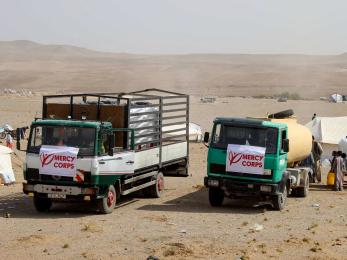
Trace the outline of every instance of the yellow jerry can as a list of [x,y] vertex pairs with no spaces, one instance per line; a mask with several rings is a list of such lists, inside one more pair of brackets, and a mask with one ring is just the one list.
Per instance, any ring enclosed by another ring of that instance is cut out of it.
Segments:
[[334,185],[335,181],[335,173],[331,172],[329,172],[327,176],[327,185],[331,186]]

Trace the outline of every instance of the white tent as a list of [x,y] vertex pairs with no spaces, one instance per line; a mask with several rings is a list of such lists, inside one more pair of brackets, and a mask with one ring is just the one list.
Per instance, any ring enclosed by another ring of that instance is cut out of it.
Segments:
[[2,126],[3,129],[8,131],[12,131],[15,129],[13,127],[8,124],[6,124]]
[[342,102],[343,100],[343,96],[339,94],[335,93],[337,94],[332,94],[330,97],[331,102],[338,103]]
[[[194,123],[189,123],[189,141],[197,142],[201,142],[203,138],[202,130],[200,126]],[[186,125],[183,124],[179,125],[167,126],[163,127],[163,131],[168,131],[176,129],[181,129],[186,127],[184,126]],[[185,130],[181,131],[173,132],[169,133],[165,133],[164,136],[169,136],[185,134]]]
[[344,137],[340,140],[339,145],[339,150],[345,153],[347,153],[347,137]]
[[11,157],[12,150],[4,146],[0,145],[0,177],[3,183],[8,184],[15,182],[15,178],[14,173],[12,168]]
[[315,140],[321,143],[323,148],[323,157],[327,157],[331,156],[332,151],[336,151],[339,150],[339,144],[342,138],[346,137],[347,133],[347,117],[317,117],[305,125],[311,130],[312,134],[315,138]]

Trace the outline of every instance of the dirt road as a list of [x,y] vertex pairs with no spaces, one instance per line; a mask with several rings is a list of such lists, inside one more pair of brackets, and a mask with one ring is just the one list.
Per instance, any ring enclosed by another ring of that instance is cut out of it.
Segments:
[[[166,194],[160,199],[142,199],[141,194],[123,199],[113,214],[107,215],[96,214],[89,208],[89,204],[56,204],[50,213],[39,214],[33,208],[31,199],[21,194],[21,184],[2,188],[0,193],[1,231],[0,238],[2,259],[35,258],[44,256],[54,259],[88,258],[93,259],[123,258],[128,259],[144,259],[149,256],[180,258],[234,259],[240,257],[249,257],[253,259],[270,258],[268,257],[300,259],[304,257],[315,259],[341,259],[346,257],[347,243],[347,220],[346,212],[347,192],[336,193],[327,189],[325,185],[312,185],[308,199],[290,198],[286,209],[282,212],[273,211],[270,206],[255,206],[257,202],[232,201],[228,199],[221,208],[212,208],[208,203],[207,190],[201,186],[205,167],[203,158],[206,151],[202,145],[196,144],[191,147],[191,159],[190,172],[192,176],[185,178],[166,178]],[[254,230],[256,224],[262,225],[263,229],[259,231]],[[10,214],[10,218],[5,218],[6,213]]]

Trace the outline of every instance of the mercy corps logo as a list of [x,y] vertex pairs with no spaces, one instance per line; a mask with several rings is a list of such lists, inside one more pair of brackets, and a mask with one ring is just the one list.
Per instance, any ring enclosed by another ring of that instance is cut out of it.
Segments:
[[261,168],[264,166],[263,165],[262,161],[264,156],[262,155],[258,155],[242,153],[238,153],[230,151],[228,157],[229,165],[232,166],[233,164],[237,164],[241,161],[240,165],[247,167],[257,167]]
[[41,167],[48,166],[55,168],[72,169],[74,169],[75,165],[76,157],[72,156],[65,156],[61,155],[49,154],[41,153],[40,155]]

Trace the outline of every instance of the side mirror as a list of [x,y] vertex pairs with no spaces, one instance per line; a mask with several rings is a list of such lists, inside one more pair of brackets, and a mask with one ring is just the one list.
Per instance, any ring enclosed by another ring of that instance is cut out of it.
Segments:
[[108,142],[108,154],[109,156],[113,156],[114,154],[113,149],[115,145],[114,135],[112,134],[108,134],[107,138]]
[[282,142],[282,148],[281,148],[283,152],[287,152],[285,153],[289,152],[289,139],[283,139]]
[[204,143],[208,143],[209,141],[209,132],[205,132],[204,135]]

